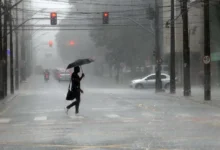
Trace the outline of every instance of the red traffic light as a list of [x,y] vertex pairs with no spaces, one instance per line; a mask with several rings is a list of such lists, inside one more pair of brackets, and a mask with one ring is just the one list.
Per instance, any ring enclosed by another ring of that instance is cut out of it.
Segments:
[[55,12],[51,12],[50,15],[50,19],[51,25],[57,25],[57,13]]
[[71,46],[75,45],[75,42],[74,41],[70,41],[69,43]]
[[57,13],[55,12],[51,12],[51,17],[54,17],[52,18],[57,17]]
[[109,22],[109,12],[103,12],[103,24],[108,24]]
[[104,14],[105,17],[108,17],[108,13],[106,11]]
[[53,45],[53,41],[50,40],[49,42],[49,46],[52,47]]

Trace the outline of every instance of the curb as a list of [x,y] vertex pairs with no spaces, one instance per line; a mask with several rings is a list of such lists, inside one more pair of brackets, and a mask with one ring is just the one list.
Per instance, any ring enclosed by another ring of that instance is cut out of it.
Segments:
[[220,108],[220,104],[214,104],[213,101],[206,101],[202,100],[204,101],[195,100],[193,97],[193,96],[186,97],[182,96],[178,96],[174,94],[173,95],[165,92],[164,93],[160,93],[157,95],[161,95],[169,97],[175,98],[179,100],[186,100],[199,104],[208,105],[208,106]]
[[10,109],[10,105],[8,105],[11,101],[12,103],[12,99],[13,100],[20,94],[16,93],[12,95],[7,97],[1,101],[0,106],[0,116],[6,111],[7,111],[9,107]]
[[20,94],[16,92],[17,93],[15,93],[12,95],[6,97],[2,100],[0,102],[3,104],[9,103],[10,102],[14,99]]

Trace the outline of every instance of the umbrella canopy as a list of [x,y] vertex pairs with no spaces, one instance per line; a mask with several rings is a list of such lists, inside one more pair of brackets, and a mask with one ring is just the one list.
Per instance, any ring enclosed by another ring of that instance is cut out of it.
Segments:
[[90,58],[86,58],[88,59],[79,59],[68,65],[66,69],[68,69],[78,66],[80,66],[91,63],[92,62],[94,62],[94,60]]

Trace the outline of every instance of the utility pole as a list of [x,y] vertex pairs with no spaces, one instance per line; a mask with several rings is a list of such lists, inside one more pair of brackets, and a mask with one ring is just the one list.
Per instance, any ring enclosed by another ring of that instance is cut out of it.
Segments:
[[203,60],[204,64],[204,100],[207,101],[211,100],[211,71],[210,67],[211,69],[210,48],[210,25],[209,8],[209,0],[204,0],[204,56]]
[[191,89],[190,72],[190,53],[189,42],[188,25],[188,14],[187,1],[189,0],[181,0],[181,11],[183,22],[183,56],[184,78],[184,96],[190,96],[191,94]]
[[1,36],[0,43],[0,98],[1,100],[4,96],[4,92],[3,88],[4,90],[3,77],[3,53],[4,55],[3,51],[3,49],[2,45],[3,47],[2,43],[3,39],[2,41],[2,5],[3,7],[2,2],[2,0],[0,0],[0,38]]
[[[21,74],[23,82],[25,79],[26,81],[26,52],[24,40],[25,40],[24,30],[24,26],[22,24],[22,32],[21,47],[21,51],[22,63],[22,67],[21,67],[22,69]],[[24,11],[22,11],[22,22],[24,22]],[[24,10],[24,2],[22,2],[22,7]]]
[[[14,57],[13,50],[13,38],[12,23],[13,19],[12,15],[12,11],[10,8],[9,13],[9,17],[10,33],[10,86],[11,94],[14,94],[14,62],[13,58],[14,60],[13,55]],[[11,7],[11,0],[9,0],[9,4]]]
[[161,57],[160,46],[159,26],[159,11],[158,0],[155,0],[155,48],[156,54],[155,59],[156,57],[156,68],[155,72],[156,76],[155,88],[155,92],[161,92],[162,90],[161,74],[161,65],[162,61]]
[[[19,54],[18,39],[18,30],[15,30],[16,38],[16,49],[15,47],[16,51],[16,55],[15,53],[16,57],[16,61],[15,64],[16,62],[15,69],[16,67],[15,72],[15,87],[17,91],[19,88]],[[16,6],[16,26],[18,26],[18,9],[17,8],[19,7]]]
[[[3,58],[4,64],[4,70],[3,68],[4,75],[3,79],[4,83],[4,96],[7,96],[7,78],[8,80],[7,75],[8,77],[7,68],[7,25],[8,17],[8,13],[5,13],[4,16],[4,35],[3,42],[3,46],[4,56],[3,54],[4,60]],[[4,12],[7,12],[8,10],[7,0],[4,0]]]
[[171,27],[170,29],[171,35],[170,39],[171,37],[170,46],[171,44],[170,55],[170,93],[173,94],[176,92],[176,86],[175,75],[176,77],[175,72],[175,20],[174,16],[175,18],[174,6],[175,8],[174,4],[174,0],[171,0]]

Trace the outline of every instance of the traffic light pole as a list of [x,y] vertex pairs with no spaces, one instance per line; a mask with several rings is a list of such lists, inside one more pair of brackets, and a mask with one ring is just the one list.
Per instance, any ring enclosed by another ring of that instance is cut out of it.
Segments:
[[182,0],[181,3],[181,11],[183,22],[183,56],[184,78],[184,96],[190,96],[191,94],[191,89],[190,72],[190,53],[189,42],[188,25],[188,14],[187,1],[189,0]]
[[[22,64],[21,69],[23,70],[19,73],[21,73],[22,80],[25,81],[26,79],[26,55],[25,42],[24,44],[25,38],[24,31],[24,27],[22,24],[22,33],[21,48],[21,52]],[[26,22],[24,20],[24,11],[22,11],[22,22]],[[24,9],[24,1],[22,4],[22,8]]]
[[[7,96],[7,78],[8,80],[7,75],[8,77],[7,68],[7,23],[8,13],[5,13],[4,16],[4,31],[3,46],[3,58],[4,56],[3,62],[4,60],[3,64],[4,62],[3,74],[4,90],[4,96]],[[5,7],[4,11],[6,12],[8,11],[7,4],[7,0],[4,0]]]
[[[17,2],[9,8],[7,9],[9,10],[13,9],[15,7],[23,1],[24,0],[21,0]],[[1,16],[6,14],[7,13],[9,12],[3,11],[5,12],[1,13]],[[5,2],[4,4],[6,4]]]
[[162,64],[161,60],[162,62],[160,51],[160,44],[159,29],[159,13],[158,0],[155,0],[155,44],[156,58],[155,56],[156,60],[156,67],[157,65],[155,73],[156,75],[155,90],[155,92],[161,92],[162,90],[161,74],[161,62]]
[[[4,90],[3,77],[3,52],[2,45],[3,47],[2,42],[2,38],[0,40],[0,98],[1,100],[4,96],[4,93],[3,88]],[[1,16],[2,12],[2,1],[0,0],[0,37],[2,37],[2,15]]]
[[[12,13],[11,9],[10,9],[8,14],[10,15],[9,19],[10,31],[10,86],[11,94],[14,94],[14,62],[13,58],[14,54],[13,51],[13,39],[12,24]],[[11,0],[9,2],[11,5]]]
[[171,34],[171,41],[169,42],[171,42],[170,46],[171,44],[170,55],[170,93],[173,94],[176,92],[176,88],[175,73],[175,21],[174,23],[175,18],[173,17],[175,17],[174,6],[174,0],[171,0],[171,26],[170,30]]
[[[19,53],[18,38],[18,31],[15,31],[15,33],[16,37],[15,35],[16,41],[16,46],[15,51],[16,49],[16,55],[15,53],[16,57],[16,61],[15,64],[16,62],[15,66],[16,70],[15,68],[15,87],[17,91],[19,88]],[[16,5],[16,26],[18,26],[18,10]]]
[[204,56],[209,58],[209,62],[205,63],[204,61],[204,100],[207,101],[211,100],[211,64],[210,59],[211,61],[210,56],[210,26],[209,9],[209,0],[204,0]]

